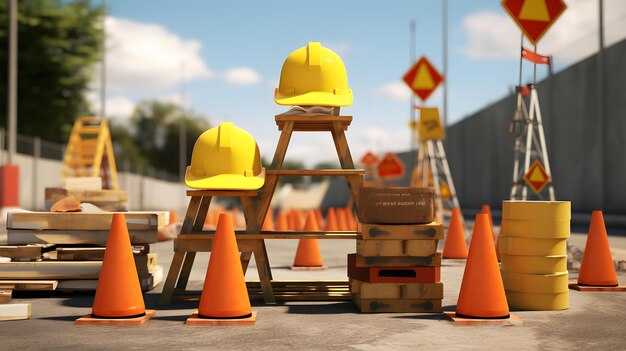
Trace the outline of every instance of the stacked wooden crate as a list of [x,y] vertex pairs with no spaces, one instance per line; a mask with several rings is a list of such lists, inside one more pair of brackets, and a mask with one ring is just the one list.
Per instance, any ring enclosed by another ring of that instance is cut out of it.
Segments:
[[[350,279],[354,302],[362,312],[441,312],[443,295],[443,285],[440,281],[441,254],[437,252],[438,241],[443,238],[444,233],[442,224],[431,222],[434,211],[432,196],[433,191],[414,188],[382,188],[377,193],[372,190],[372,199],[366,203],[360,199],[359,217],[362,222],[361,227],[362,239],[357,240],[357,252],[348,256],[348,275]],[[409,216],[394,218],[399,213],[394,211],[388,216],[379,217],[381,213],[370,207],[378,204],[389,207],[402,206],[402,210],[417,208],[417,216],[413,213]],[[385,221],[385,224],[370,223],[375,220]],[[384,200],[388,198],[395,199],[401,198],[404,200]],[[388,224],[395,221],[404,224]],[[429,201],[425,194],[431,196]],[[429,223],[414,223],[425,221]]]
[[[102,264],[112,213],[106,212],[85,213],[81,212],[67,213],[37,212],[13,212],[8,215],[7,226],[7,246],[0,246],[0,256],[11,258],[10,262],[0,262],[0,284],[12,284],[15,290],[95,290]],[[159,284],[163,276],[162,267],[157,264],[157,255],[150,252],[150,244],[157,242],[158,229],[167,223],[167,213],[157,212],[127,212],[126,218],[137,269],[142,289],[147,292]]]

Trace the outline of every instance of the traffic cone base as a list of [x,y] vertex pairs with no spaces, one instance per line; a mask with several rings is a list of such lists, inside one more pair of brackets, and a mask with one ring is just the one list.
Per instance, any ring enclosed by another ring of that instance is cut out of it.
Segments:
[[619,285],[612,257],[605,225],[604,223],[602,211],[593,211],[590,224],[585,248],[577,282],[579,286],[617,287]]
[[85,316],[75,320],[75,324],[82,325],[139,325],[143,324],[151,318],[156,314],[156,310],[146,310],[144,315],[133,318],[112,318],[108,317],[104,318],[100,317],[95,317],[91,314]]
[[570,283],[568,288],[575,290],[585,292],[596,292],[600,291],[617,292],[626,292],[626,286],[589,286],[576,283]]
[[236,318],[206,318],[199,316],[197,311],[186,320],[186,325],[197,326],[247,326],[254,325],[256,321],[257,311],[251,311],[251,313],[248,317]]
[[454,312],[447,311],[443,313],[454,322],[458,325],[497,325],[514,326],[518,326],[523,325],[523,321],[518,317],[514,315],[510,315],[507,319],[495,318],[486,318],[464,317]]
[[293,266],[292,265],[291,270],[296,271],[317,271],[326,270],[327,268],[327,266]]

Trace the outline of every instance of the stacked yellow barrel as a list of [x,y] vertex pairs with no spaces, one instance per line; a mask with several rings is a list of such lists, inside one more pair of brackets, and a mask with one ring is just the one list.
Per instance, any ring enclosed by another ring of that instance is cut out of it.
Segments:
[[502,276],[509,306],[513,308],[532,310],[560,310],[569,308],[569,300],[566,241],[570,234],[571,202],[517,201],[503,201],[502,214],[502,225],[499,246],[502,258]]

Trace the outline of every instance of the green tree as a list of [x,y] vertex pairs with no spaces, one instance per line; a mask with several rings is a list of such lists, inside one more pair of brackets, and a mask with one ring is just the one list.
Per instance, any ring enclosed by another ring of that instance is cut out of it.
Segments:
[[135,167],[152,167],[173,174],[178,175],[179,160],[179,136],[182,117],[184,119],[186,130],[186,138],[187,154],[186,163],[189,164],[194,145],[198,137],[205,131],[211,127],[207,119],[190,111],[186,111],[176,104],[154,101],[145,101],[138,104],[130,118],[129,126],[113,125],[112,130],[113,143],[117,145],[120,163],[127,159]]
[[[324,161],[326,162],[321,162],[317,164],[312,168],[318,170],[327,169],[336,169],[341,168],[336,162]],[[311,182],[316,183],[317,183],[329,178],[329,177],[318,176],[315,176],[311,177]]]
[[[20,0],[18,7],[18,133],[34,136],[39,136],[46,140],[65,143],[70,133],[72,124],[77,117],[88,114],[89,107],[84,96],[93,73],[94,63],[100,59],[100,43],[102,36],[101,24],[102,9],[87,0],[64,1],[60,0]],[[0,126],[6,126],[7,90],[8,43],[9,1],[0,1]]]

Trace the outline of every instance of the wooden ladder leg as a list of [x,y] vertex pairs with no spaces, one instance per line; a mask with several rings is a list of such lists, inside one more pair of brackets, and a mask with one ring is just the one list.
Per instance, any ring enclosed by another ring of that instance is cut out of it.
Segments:
[[246,274],[249,263],[252,256],[252,252],[242,252],[240,258],[242,268],[244,275]]
[[190,275],[191,271],[195,258],[197,252],[186,252],[184,260],[182,267],[176,287],[176,291],[185,291]]
[[273,289],[271,283],[271,271],[268,260],[263,239],[258,239],[260,240],[255,240],[254,249],[254,254],[261,286],[265,303],[268,304],[275,304],[276,302],[273,292]]
[[171,301],[174,291],[175,285],[177,281],[185,253],[181,252],[176,252],[172,260],[168,274],[159,301],[159,305],[170,305]]
[[[333,122],[333,126],[332,135],[341,166],[344,169],[353,169],[355,168],[343,127],[339,122]],[[357,182],[355,177],[346,177],[353,202],[358,204],[358,195],[359,189],[362,185],[362,176],[358,176],[361,180],[358,184],[354,184]]]

